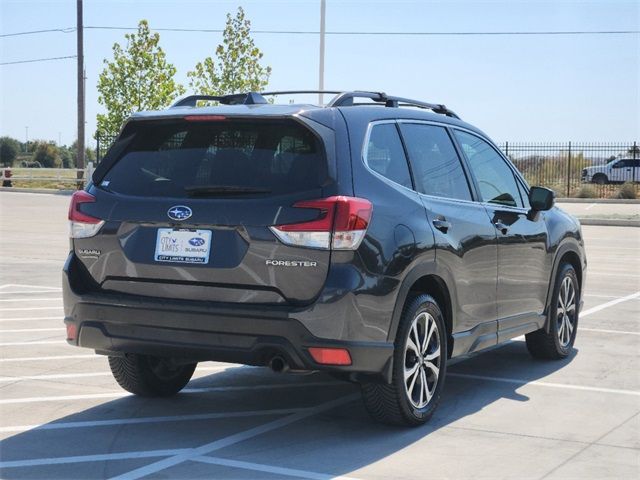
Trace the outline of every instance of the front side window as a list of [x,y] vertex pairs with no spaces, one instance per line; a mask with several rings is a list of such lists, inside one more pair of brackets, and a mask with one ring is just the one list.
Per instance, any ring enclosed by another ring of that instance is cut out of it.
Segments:
[[407,162],[403,147],[395,123],[386,123],[384,124],[377,124],[372,127],[366,148],[365,159],[368,166],[374,171],[396,183],[408,188],[412,188],[412,184]]
[[471,200],[471,195],[468,183],[459,158],[451,140],[445,129],[438,126],[423,124],[403,123],[400,128],[408,153],[418,191],[430,195],[454,199]]
[[477,181],[482,199],[485,202],[515,207],[523,207],[515,177],[511,169],[504,160],[489,143],[474,135],[458,130],[454,130],[456,137],[469,161],[469,165]]

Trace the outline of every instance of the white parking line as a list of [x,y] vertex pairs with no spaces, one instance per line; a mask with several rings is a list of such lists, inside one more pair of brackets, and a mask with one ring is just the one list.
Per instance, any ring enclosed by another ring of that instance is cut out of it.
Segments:
[[605,303],[580,312],[580,318],[584,318],[584,317],[592,314],[607,308],[618,304],[624,302],[638,298],[640,298],[640,292],[636,292],[636,293],[620,298]]
[[282,415],[286,415],[308,410],[308,408],[292,408],[288,409],[277,409],[246,411],[216,412],[201,414],[192,414],[168,416],[121,418],[105,420],[67,422],[53,422],[49,424],[13,426],[0,427],[0,432],[17,432],[39,430],[52,430],[101,427],[154,423],[176,422],[206,420],[225,418],[237,418],[257,416]]
[[38,361],[61,360],[72,359],[92,359],[105,358],[104,356],[96,354],[82,354],[78,355],[67,355],[51,356],[29,357],[2,358],[1,357],[0,362],[15,362]]
[[0,312],[17,311],[22,311],[43,310],[62,310],[62,306],[45,306],[41,307],[25,307],[13,308],[15,307],[7,308],[0,308]]
[[[47,290],[50,291],[61,291],[62,289],[58,287],[54,287],[37,285],[12,284],[11,284],[5,284],[0,286],[0,289],[6,289],[4,288],[14,287],[27,288],[34,289],[34,288]],[[20,293],[18,292],[7,292],[10,293]]]
[[[179,393],[184,394],[191,394],[221,392],[227,392],[251,390],[267,390],[293,388],[307,388],[339,386],[350,385],[344,382],[309,382],[307,383],[275,384],[267,385],[225,386],[194,388],[185,388]],[[61,396],[47,396],[0,399],[0,404],[48,403],[49,402],[99,399],[114,398],[119,398],[132,396],[132,394],[124,392],[116,392],[92,394],[85,394]]]
[[51,316],[47,317],[24,317],[4,318],[0,318],[0,322],[4,322],[25,321],[30,322],[30,321],[53,320],[62,320],[62,316]]
[[[83,378],[106,376],[110,376],[113,374],[109,371],[103,372],[91,372],[83,373],[61,374],[48,374],[42,375],[20,376],[11,377],[11,376],[0,377],[0,382],[22,381],[27,380],[53,380],[60,379]],[[224,366],[208,367],[204,366],[197,368],[196,372],[217,371],[225,370],[233,366]]]
[[64,332],[66,328],[62,327],[57,327],[53,328],[43,328],[21,329],[10,329],[0,330],[0,334],[11,333],[17,333],[40,332]]
[[584,332],[584,331],[588,332],[601,333],[616,334],[627,335],[640,335],[640,332],[623,331],[619,330],[601,329],[596,329],[586,328],[580,327],[579,330],[580,332]]
[[6,295],[17,294],[21,295],[23,294],[46,293],[53,293],[59,291],[60,291],[60,289],[56,290],[45,290],[39,289],[41,290],[34,290],[12,291],[0,291],[0,295]]
[[209,453],[285,426],[311,416],[347,403],[359,398],[359,394],[353,394],[312,407],[303,409],[287,416],[223,438],[197,448],[188,448],[165,450],[138,451],[104,454],[29,459],[0,462],[0,469],[53,465],[135,459],[144,458],[169,457],[160,461],[124,474],[117,478],[139,478],[148,474],[166,469],[171,466],[200,457]]
[[4,299],[0,299],[0,302],[22,302],[29,303],[27,302],[46,301],[61,301],[63,300],[59,297],[52,297],[46,298],[42,297],[44,298],[24,298]]
[[327,402],[311,408],[306,411],[293,414],[220,439],[172,456],[112,478],[112,480],[129,480],[138,479],[164,470],[192,459],[207,455],[213,452],[283,427],[319,413],[326,411],[353,401],[360,397],[358,393]]
[[41,341],[37,341],[17,342],[10,342],[0,343],[0,347],[11,346],[28,346],[33,345],[56,344],[67,344],[66,340],[45,340]]
[[598,204],[594,203],[592,204],[591,204],[585,208],[585,210],[589,210],[597,205]]
[[24,460],[8,461],[0,462],[0,469],[54,465],[93,462],[98,462],[118,460],[124,460],[144,458],[148,458],[165,457],[191,451],[193,449],[185,448],[183,449],[162,450],[142,451],[133,451],[117,453],[77,456],[44,458]]
[[296,469],[287,468],[249,462],[232,460],[223,458],[206,456],[203,456],[191,459],[191,461],[242,469],[288,476],[313,480],[355,480],[354,477],[339,476]]
[[640,274],[626,273],[611,273],[607,272],[589,271],[589,276],[599,277],[600,276],[606,276],[623,277],[636,278],[640,278]]
[[483,380],[497,382],[515,384],[522,386],[538,386],[556,388],[577,390],[628,395],[635,396],[640,396],[640,391],[618,389],[614,389],[558,383],[539,381],[531,381],[519,379],[486,376],[470,374],[454,373],[448,372],[447,375],[454,377],[470,379]]

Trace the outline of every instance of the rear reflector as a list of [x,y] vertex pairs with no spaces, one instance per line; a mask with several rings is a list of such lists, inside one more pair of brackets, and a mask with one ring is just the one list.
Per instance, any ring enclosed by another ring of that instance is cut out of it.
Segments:
[[75,341],[77,336],[77,326],[74,324],[66,324],[67,340]]
[[352,361],[348,350],[340,348],[311,347],[308,350],[315,362],[319,364],[328,365],[351,365]]
[[80,211],[80,206],[84,203],[92,203],[96,201],[94,196],[85,191],[77,191],[72,196],[68,214],[68,219],[70,220],[71,238],[88,238],[94,236],[100,229],[105,222],[98,218],[91,216]]
[[292,205],[296,208],[316,209],[320,212],[316,219],[302,223],[281,225],[270,227],[273,233],[285,244],[312,248],[343,250],[354,250],[358,248],[364,237],[372,215],[372,203],[365,199],[345,196],[335,196],[322,199],[298,202]]

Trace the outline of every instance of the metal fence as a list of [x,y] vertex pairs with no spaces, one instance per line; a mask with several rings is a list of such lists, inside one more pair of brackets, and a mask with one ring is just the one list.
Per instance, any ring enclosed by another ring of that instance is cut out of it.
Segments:
[[539,185],[554,189],[559,196],[567,197],[582,196],[597,196],[603,198],[615,195],[620,188],[620,184],[627,182],[632,183],[637,194],[640,187],[640,165],[635,166],[640,160],[640,148],[637,142],[620,142],[600,143],[582,142],[548,143],[506,142],[499,146],[523,174],[531,185]]
[[[622,183],[631,183],[637,195],[640,191],[640,165],[622,168],[614,166],[614,160],[623,160],[640,161],[640,144],[636,141],[631,142],[611,142],[605,143],[587,142],[504,142],[498,146],[511,160],[523,174],[530,185],[544,186],[555,190],[559,197],[574,197],[579,196],[603,198],[616,196]],[[113,137],[97,136],[97,162],[102,159],[114,139]]]

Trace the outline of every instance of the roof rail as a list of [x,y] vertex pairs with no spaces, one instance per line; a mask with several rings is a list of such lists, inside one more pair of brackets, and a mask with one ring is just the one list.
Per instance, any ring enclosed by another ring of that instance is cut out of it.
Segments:
[[233,94],[217,96],[209,95],[191,95],[181,99],[174,103],[170,108],[183,107],[196,107],[198,101],[216,101],[224,105],[239,105],[268,104],[267,100],[260,94],[255,92],[249,92],[247,93]]
[[353,100],[359,98],[367,98],[380,105],[394,108],[408,106],[432,110],[434,113],[443,114],[459,120],[459,116],[442,104],[435,104],[394,96],[390,96],[383,92],[355,91],[311,90],[289,90],[291,91],[251,92],[218,96],[204,95],[190,95],[174,103],[170,108],[181,107],[196,107],[198,101],[216,101],[224,105],[246,105],[265,104],[269,103],[263,96],[295,94],[314,94],[323,93],[337,95],[325,106],[330,107],[340,107],[357,105]]
[[354,106],[354,99],[361,98],[367,98],[372,100],[377,103],[384,104],[385,107],[390,107],[395,108],[403,106],[409,106],[431,110],[435,113],[442,114],[458,119],[461,119],[457,114],[442,104],[435,104],[394,96],[390,96],[383,92],[353,91],[349,92],[343,92],[336,96],[326,107]]

